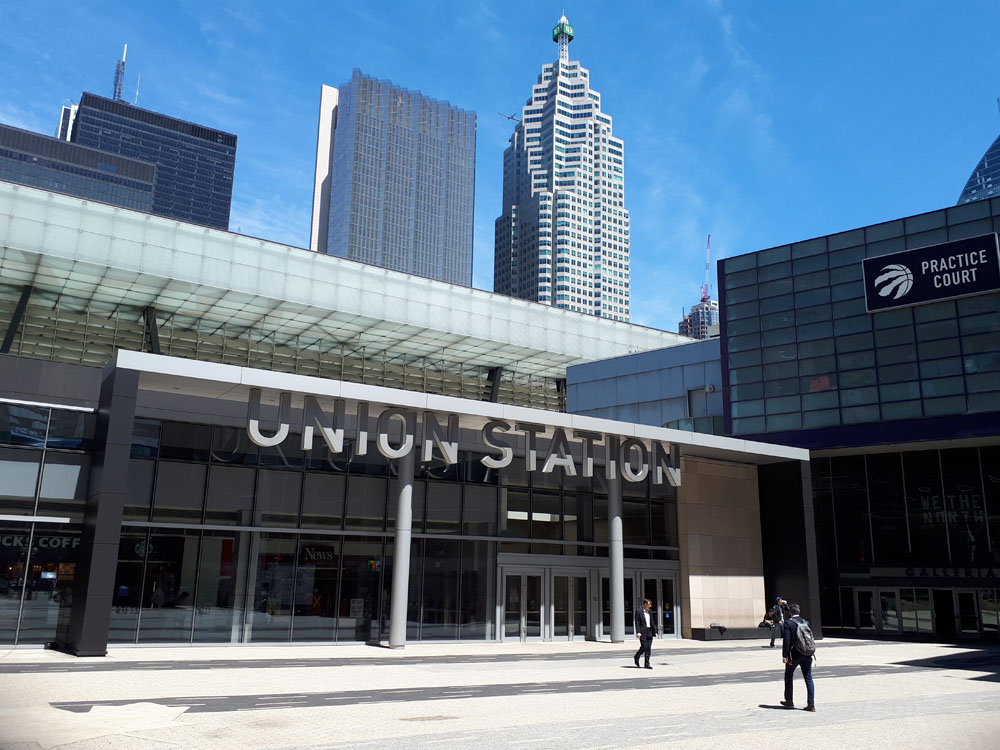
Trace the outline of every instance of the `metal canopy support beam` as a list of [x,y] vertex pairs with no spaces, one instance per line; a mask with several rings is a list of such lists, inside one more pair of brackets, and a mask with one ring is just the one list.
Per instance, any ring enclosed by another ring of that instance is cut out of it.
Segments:
[[161,351],[156,320],[156,309],[152,306],[148,306],[143,310],[146,331],[149,339],[150,349],[151,353],[156,354],[161,354]]
[[490,388],[488,401],[495,403],[498,401],[500,383],[503,372],[503,367],[498,366],[490,369],[488,375],[488,381]]
[[0,353],[4,354],[9,353],[18,330],[31,294],[33,290],[32,285],[25,285],[22,290],[19,300],[16,306],[9,324],[3,341],[0,345]]

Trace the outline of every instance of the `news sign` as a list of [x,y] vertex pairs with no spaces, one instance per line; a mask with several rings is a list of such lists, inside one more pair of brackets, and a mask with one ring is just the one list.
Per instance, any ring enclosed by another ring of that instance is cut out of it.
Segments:
[[1000,290],[1000,248],[996,232],[986,235],[865,259],[863,265],[866,306],[869,313]]

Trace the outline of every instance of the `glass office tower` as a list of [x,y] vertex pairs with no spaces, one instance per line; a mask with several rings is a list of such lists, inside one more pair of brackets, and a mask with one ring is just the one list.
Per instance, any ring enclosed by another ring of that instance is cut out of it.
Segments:
[[152,213],[192,223],[228,230],[232,193],[237,137],[232,134],[198,125],[85,92],[80,100],[72,126],[72,142],[98,150],[151,163],[157,167]]
[[[1000,292],[955,293],[954,298],[906,304],[903,298],[894,309],[868,312],[862,263],[866,259],[973,238],[984,238],[983,261],[997,263],[995,233],[1000,227],[1000,199],[980,201],[722,260],[722,374],[728,435],[810,448],[823,628],[835,631],[923,636],[943,639],[997,639],[1000,560]],[[950,244],[937,251],[948,264],[958,251]]]
[[522,111],[510,140],[510,146],[504,151],[502,213],[495,221],[495,292],[620,321],[630,320],[630,217],[625,205],[624,142],[613,135],[612,118],[601,110],[601,95],[590,87],[589,71],[569,58],[569,45],[575,33],[564,15],[552,31],[552,40],[560,46],[557,62],[545,64]]
[[464,286],[472,285],[473,229],[475,182],[476,115],[355,70],[350,81],[337,89],[323,87],[317,155],[317,175],[311,249],[340,257]]
[[987,150],[974,169],[960,195],[957,203],[962,204],[994,197],[1000,195],[1000,137],[998,137]]
[[132,159],[105,153],[54,138],[0,124],[0,180],[31,186],[145,212],[152,211],[156,170],[154,165]]

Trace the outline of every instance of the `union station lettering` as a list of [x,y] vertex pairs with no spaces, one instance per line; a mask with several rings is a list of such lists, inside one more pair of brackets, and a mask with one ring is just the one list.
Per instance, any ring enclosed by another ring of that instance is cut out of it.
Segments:
[[[594,476],[594,445],[604,445],[607,458],[604,467],[605,478],[611,480],[621,477],[630,482],[642,482],[652,473],[653,484],[667,483],[676,487],[681,485],[679,454],[674,446],[655,441],[649,447],[642,439],[606,433],[553,427],[550,436],[546,425],[528,422],[511,422],[491,418],[481,429],[481,439],[490,451],[479,460],[486,468],[499,469],[510,466],[514,457],[514,440],[521,434],[525,447],[525,467],[528,472],[550,473],[559,466],[567,476]],[[371,420],[375,419],[374,441],[378,451],[388,459],[400,459],[416,449],[422,461],[430,461],[437,454],[447,465],[457,464],[459,459],[459,414],[440,415],[428,410],[419,415],[414,410],[391,406],[374,415],[368,402],[356,404],[356,455],[366,455]],[[332,411],[324,410],[316,396],[306,395],[303,400],[301,432],[301,450],[312,450],[317,431],[332,454],[344,453],[346,428],[346,400],[334,399]],[[265,435],[261,425],[261,390],[253,388],[249,394],[247,434],[257,446],[272,447],[281,444],[290,434],[291,392],[280,392],[278,424],[272,434]],[[548,450],[539,451],[540,439],[548,437]],[[574,443],[583,457],[579,461],[573,454]]]

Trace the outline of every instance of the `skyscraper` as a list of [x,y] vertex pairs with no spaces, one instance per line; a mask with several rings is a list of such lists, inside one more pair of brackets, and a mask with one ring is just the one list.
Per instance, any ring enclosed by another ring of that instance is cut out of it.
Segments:
[[719,336],[719,302],[715,300],[704,300],[698,304],[690,308],[690,312],[679,322],[678,332],[683,335],[698,339],[705,339]]
[[475,182],[476,115],[355,70],[350,81],[337,89],[326,86],[322,88],[310,249],[341,257],[465,286],[472,285],[473,218]]
[[150,212],[153,204],[156,169],[154,165],[136,160],[105,153],[44,135],[7,126],[0,124],[0,180],[21,184],[140,211]]
[[957,203],[961,204],[993,197],[1000,195],[1000,137],[998,137],[987,150],[974,169],[961,193]]
[[[72,120],[71,141],[82,146],[150,163],[157,167],[152,213],[171,218],[228,230],[237,142],[237,135],[205,127],[131,105],[124,101],[109,99],[84,92]],[[64,110],[60,128],[70,119]]]
[[590,87],[589,71],[569,58],[569,46],[575,31],[563,15],[551,34],[559,49],[558,61],[544,65],[521,114],[504,155],[503,213],[495,222],[495,252],[494,291],[589,314],[625,321],[630,319],[630,217],[625,205],[624,143],[612,133],[612,118],[601,111],[601,95]]

